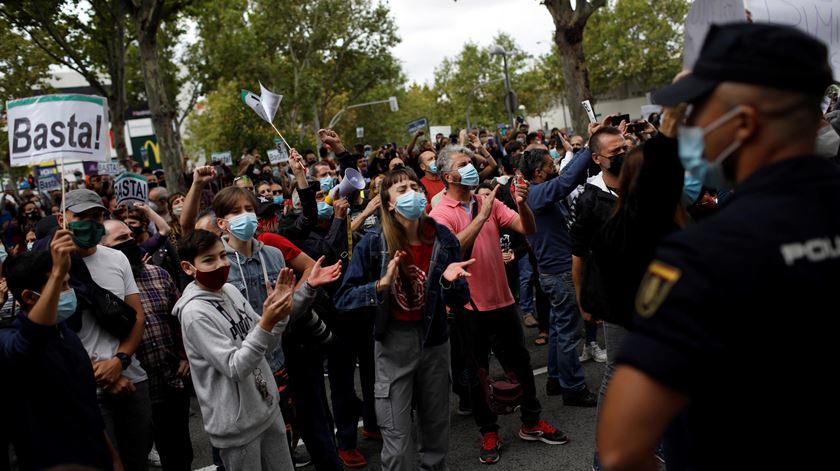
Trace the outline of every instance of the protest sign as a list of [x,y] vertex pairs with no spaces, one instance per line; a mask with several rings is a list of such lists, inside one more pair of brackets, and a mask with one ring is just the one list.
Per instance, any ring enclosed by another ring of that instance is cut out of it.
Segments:
[[451,126],[430,126],[429,132],[431,136],[435,136],[438,134],[442,134],[443,136],[448,138],[452,132],[451,130]]
[[289,154],[284,142],[280,139],[275,138],[274,140],[276,148],[268,151],[267,152],[268,157],[271,164],[276,164],[288,161],[289,159]]
[[118,205],[124,203],[148,203],[148,184],[145,177],[136,174],[125,172],[118,177],[115,183],[116,200]]
[[98,175],[104,175],[115,176],[121,173],[124,169],[119,163],[113,162],[102,162],[98,164]]
[[255,93],[244,90],[241,91],[241,100],[254,111],[260,118],[269,123],[272,123],[277,110],[283,97],[268,90],[260,83],[261,95],[256,95]]
[[428,120],[425,118],[420,118],[415,120],[408,123],[408,135],[414,135],[418,131],[424,129],[428,127]]
[[56,167],[54,166],[39,166],[37,169],[37,187],[39,192],[46,193],[53,191],[61,190],[61,177]]
[[105,161],[110,160],[109,126],[107,100],[98,96],[73,94],[64,95],[47,95],[8,101],[8,133],[10,153],[10,162],[12,167],[26,166],[53,159],[72,159],[76,161]]
[[596,117],[594,113],[594,109],[591,104],[590,100],[586,100],[581,102],[584,109],[587,114],[590,123],[595,123],[597,122]]
[[698,57],[710,25],[746,21],[745,7],[743,0],[700,0],[693,3],[686,17],[683,64],[683,69],[692,69]]
[[647,105],[642,105],[640,109],[641,113],[641,118],[647,120],[651,114],[656,113],[661,113],[662,109],[662,105],[649,104]]
[[364,136],[364,128],[362,127],[357,127],[356,130],[356,137],[359,138],[363,138]]
[[792,26],[808,33],[825,43],[829,49],[829,62],[833,70],[835,79],[840,78],[840,0],[749,0],[746,4],[751,11],[754,23],[763,22]]
[[220,162],[229,167],[233,167],[232,153],[229,151],[225,151],[223,152],[213,152],[211,155],[211,162],[215,163],[216,162]]

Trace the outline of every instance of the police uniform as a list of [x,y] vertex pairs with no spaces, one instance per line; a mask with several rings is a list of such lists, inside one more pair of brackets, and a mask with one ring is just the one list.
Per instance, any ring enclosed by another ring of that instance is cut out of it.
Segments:
[[821,453],[829,452],[837,406],[825,383],[813,384],[833,372],[840,287],[840,170],[829,161],[812,155],[783,160],[760,168],[737,186],[732,196],[714,216],[664,239],[644,277],[636,297],[636,330],[627,338],[616,361],[644,372],[649,377],[688,398],[688,406],[675,418],[666,434],[667,470],[746,469],[811,469],[830,462]]

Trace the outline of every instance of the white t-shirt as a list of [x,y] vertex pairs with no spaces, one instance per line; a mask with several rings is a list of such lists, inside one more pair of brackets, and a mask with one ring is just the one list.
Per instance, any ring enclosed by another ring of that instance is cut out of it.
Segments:
[[[126,296],[139,293],[131,268],[126,256],[121,252],[98,244],[95,253],[83,259],[93,279],[98,285],[124,300]],[[88,353],[92,359],[107,360],[114,357],[121,341],[100,327],[93,316],[85,312],[82,319],[82,326],[78,335]],[[147,375],[133,356],[131,365],[122,374],[133,383],[138,383],[147,379]]]

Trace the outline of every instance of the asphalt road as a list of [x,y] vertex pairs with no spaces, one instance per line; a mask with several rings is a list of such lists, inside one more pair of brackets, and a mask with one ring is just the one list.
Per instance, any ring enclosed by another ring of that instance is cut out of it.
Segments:
[[[452,410],[449,464],[450,469],[459,470],[497,469],[502,470],[562,470],[587,471],[591,469],[592,454],[594,449],[595,408],[566,407],[559,396],[546,397],[545,390],[547,356],[548,350],[546,346],[535,346],[533,341],[537,333],[536,329],[526,329],[525,344],[531,354],[531,366],[534,371],[538,395],[543,411],[542,417],[569,435],[571,441],[565,445],[549,445],[538,442],[526,442],[518,438],[517,433],[520,422],[517,414],[499,417],[500,435],[503,443],[501,461],[494,466],[483,465],[478,460],[480,437],[473,418],[455,415],[458,399],[453,395],[451,400]],[[201,420],[201,415],[197,405],[193,399],[190,425],[195,455],[193,469],[213,469],[210,448]],[[366,470],[379,470],[380,443],[360,436],[359,447],[370,463]],[[597,393],[605,365],[589,361],[583,364],[590,390]],[[598,335],[603,346],[602,332]],[[299,469],[314,470],[312,466]]]

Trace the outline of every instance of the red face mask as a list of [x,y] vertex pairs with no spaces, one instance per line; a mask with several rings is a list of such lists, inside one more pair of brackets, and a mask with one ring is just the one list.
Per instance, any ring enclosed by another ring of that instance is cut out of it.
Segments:
[[222,288],[227,281],[230,269],[230,265],[220,267],[214,270],[206,272],[196,269],[195,279],[202,285],[211,290],[216,291]]

